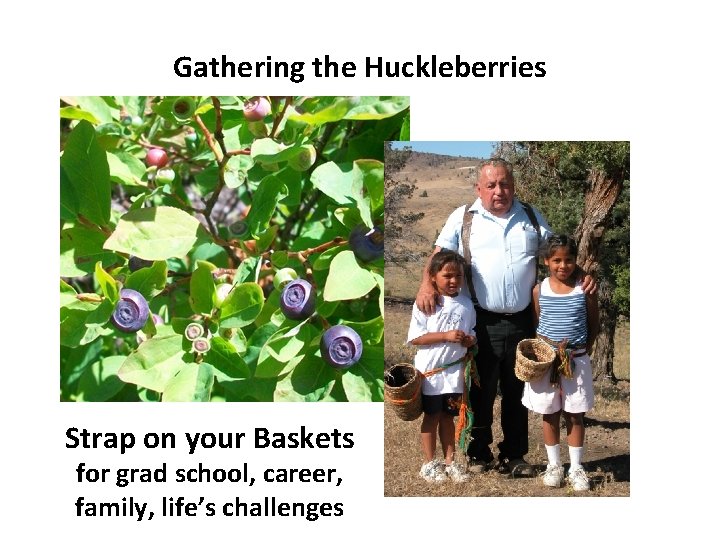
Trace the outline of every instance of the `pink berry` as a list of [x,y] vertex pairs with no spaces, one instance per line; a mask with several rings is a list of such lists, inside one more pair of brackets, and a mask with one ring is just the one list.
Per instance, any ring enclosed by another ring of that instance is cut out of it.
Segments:
[[252,121],[257,121],[261,120],[270,113],[271,109],[270,101],[265,96],[256,96],[247,101],[244,106],[244,115],[247,120]]
[[164,167],[168,162],[168,156],[165,150],[161,148],[152,148],[147,152],[146,159],[146,164],[149,166],[154,166],[158,168]]

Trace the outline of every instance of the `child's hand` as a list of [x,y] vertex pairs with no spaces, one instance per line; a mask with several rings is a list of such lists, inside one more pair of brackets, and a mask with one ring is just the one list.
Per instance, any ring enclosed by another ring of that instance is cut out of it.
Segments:
[[469,335],[465,335],[462,341],[461,340],[461,345],[468,348],[472,347],[476,342],[476,340],[475,336]]
[[453,330],[445,332],[445,341],[448,342],[461,343],[466,336],[464,332],[460,330]]

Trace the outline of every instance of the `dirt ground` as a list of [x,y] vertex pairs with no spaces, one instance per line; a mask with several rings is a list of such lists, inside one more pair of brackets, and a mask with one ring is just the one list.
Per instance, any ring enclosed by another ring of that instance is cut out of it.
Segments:
[[[592,497],[621,497],[630,495],[630,388],[629,323],[618,324],[616,339],[615,375],[621,380],[616,384],[603,381],[596,383],[596,400],[594,408],[586,415],[585,467],[591,480],[592,489],[577,496]],[[437,233],[452,210],[475,199],[473,188],[474,170],[465,168],[473,163],[466,160],[426,158],[412,161],[400,174],[417,183],[416,195],[407,201],[404,209],[410,212],[425,212],[425,217],[416,223],[411,232],[424,236],[427,241],[409,242],[402,249],[423,255],[420,262],[406,264],[402,267],[386,264],[385,283],[387,297],[412,300],[416,294],[423,263],[432,249]],[[539,478],[510,478],[495,471],[471,476],[470,482],[459,484],[451,482],[428,484],[418,476],[422,460],[420,448],[420,419],[410,422],[400,420],[387,402],[385,412],[385,496],[566,496],[574,494],[566,487],[553,489],[543,486]],[[414,348],[405,344],[412,304],[391,302],[386,298],[385,319],[385,345],[386,367],[399,362],[413,363]],[[541,429],[542,417],[531,412],[529,420],[530,447],[526,460],[544,470],[546,458]],[[500,397],[498,397],[493,431],[495,444],[503,438],[498,424]],[[561,438],[562,458],[567,467],[569,460],[566,443]]]

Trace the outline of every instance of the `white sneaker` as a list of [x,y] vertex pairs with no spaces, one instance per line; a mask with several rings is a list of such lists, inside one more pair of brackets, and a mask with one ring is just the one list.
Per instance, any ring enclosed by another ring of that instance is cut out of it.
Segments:
[[574,491],[585,491],[590,489],[590,483],[585,471],[583,467],[579,465],[579,467],[573,470],[569,471],[568,476],[568,481],[571,485]]
[[453,461],[449,466],[446,465],[445,469],[447,476],[451,478],[455,482],[465,482],[469,480],[470,476],[465,472],[464,468]]
[[448,477],[445,473],[445,465],[437,459],[435,459],[425,464],[421,467],[420,476],[428,482],[443,482]]
[[552,464],[548,464],[546,470],[541,474],[544,485],[550,487],[559,487],[562,485],[564,477],[564,473],[562,465]]

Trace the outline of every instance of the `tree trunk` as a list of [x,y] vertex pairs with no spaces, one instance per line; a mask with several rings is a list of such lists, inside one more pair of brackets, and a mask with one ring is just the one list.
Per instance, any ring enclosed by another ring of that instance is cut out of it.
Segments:
[[599,284],[598,296],[600,329],[592,351],[593,367],[592,365],[593,380],[603,377],[616,381],[613,368],[614,348],[615,344],[614,339],[616,329],[617,315],[617,311],[612,302],[612,290],[610,285],[606,280],[602,279]]
[[598,248],[611,212],[621,193],[623,182],[622,178],[616,178],[610,177],[603,171],[592,169],[589,174],[588,179],[590,186],[585,195],[585,203],[582,218],[575,231],[575,238],[578,244],[578,264],[587,272],[593,274],[597,271],[599,263],[599,252]]
[[612,291],[608,282],[597,274],[599,263],[599,245],[611,212],[621,193],[623,182],[622,178],[609,177],[604,171],[593,169],[588,174],[589,188],[585,195],[585,203],[582,218],[575,232],[575,237],[578,244],[578,265],[587,272],[595,275],[598,280],[599,291],[600,331],[593,352],[593,379],[604,376],[615,379],[612,367],[614,351],[614,338],[616,322],[616,314],[612,302]]

